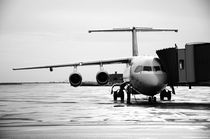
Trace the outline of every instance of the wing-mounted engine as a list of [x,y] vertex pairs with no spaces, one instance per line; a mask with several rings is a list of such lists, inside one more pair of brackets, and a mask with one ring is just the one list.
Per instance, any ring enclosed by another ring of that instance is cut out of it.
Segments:
[[82,82],[82,77],[80,73],[76,72],[72,73],[69,77],[69,81],[71,85],[71,86],[76,87],[80,86]]
[[104,85],[108,83],[109,79],[109,74],[105,71],[101,70],[103,71],[99,71],[96,75],[96,81],[97,81],[99,85]]

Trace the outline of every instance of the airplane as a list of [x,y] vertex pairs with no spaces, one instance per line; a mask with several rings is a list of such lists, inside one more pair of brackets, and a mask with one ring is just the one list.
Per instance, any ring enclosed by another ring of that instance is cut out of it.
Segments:
[[[88,33],[99,32],[132,32],[132,57],[126,58],[117,59],[109,60],[103,60],[87,62],[82,62],[67,64],[58,65],[38,66],[34,67],[16,68],[12,70],[18,70],[41,69],[48,69],[52,72],[54,68],[67,67],[74,67],[74,70],[72,74],[70,74],[69,79],[70,84],[74,87],[80,86],[82,82],[82,78],[81,74],[77,70],[77,66],[97,65],[101,66],[100,67],[100,71],[96,75],[96,80],[99,85],[106,85],[109,79],[109,75],[107,71],[104,70],[103,65],[110,64],[126,64],[126,68],[123,74],[123,78],[124,82],[115,84],[112,87],[111,92],[113,95],[115,102],[119,96],[124,103],[124,90],[127,94],[127,104],[131,104],[131,94],[135,95],[142,94],[148,96],[148,102],[156,102],[156,95],[160,93],[160,100],[164,100],[165,96],[169,100],[171,100],[171,93],[176,94],[172,85],[172,91],[166,90],[167,82],[167,75],[161,63],[159,58],[155,57],[147,56],[139,56],[138,53],[137,36],[137,32],[158,32],[162,31],[171,32],[178,32],[178,29],[157,29],[146,27],[133,27],[131,28],[117,28],[105,30],[89,30]],[[112,91],[115,86],[120,86],[120,89],[116,91]]]

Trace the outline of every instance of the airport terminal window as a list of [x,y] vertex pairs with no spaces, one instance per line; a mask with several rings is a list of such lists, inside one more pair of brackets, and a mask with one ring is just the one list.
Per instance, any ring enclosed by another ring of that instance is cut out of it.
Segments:
[[143,67],[141,66],[137,66],[134,72],[137,72],[135,73],[140,72],[143,70]]
[[153,67],[154,71],[160,71],[161,70],[160,66],[155,66]]
[[182,60],[179,60],[179,69],[182,70],[184,69],[184,60],[180,59]]
[[143,71],[152,71],[152,67],[150,66],[144,66],[143,69]]

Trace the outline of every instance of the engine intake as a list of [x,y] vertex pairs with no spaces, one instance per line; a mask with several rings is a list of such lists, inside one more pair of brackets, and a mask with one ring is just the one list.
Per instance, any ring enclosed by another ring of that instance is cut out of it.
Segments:
[[80,86],[82,82],[82,76],[78,73],[72,73],[69,77],[69,81],[71,85],[71,86],[76,87]]
[[97,81],[99,85],[104,85],[108,83],[109,77],[108,73],[104,71],[101,71],[97,73],[96,78]]

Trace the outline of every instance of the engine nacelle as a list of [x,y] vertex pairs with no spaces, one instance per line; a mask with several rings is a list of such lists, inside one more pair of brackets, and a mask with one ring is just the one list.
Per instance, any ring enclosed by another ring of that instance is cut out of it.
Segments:
[[80,86],[82,82],[82,77],[79,73],[76,72],[72,73],[69,77],[69,81],[71,85],[71,86],[76,87]]
[[107,84],[109,80],[109,76],[107,72],[105,71],[99,71],[96,76],[96,81],[97,81],[99,85],[103,85]]

